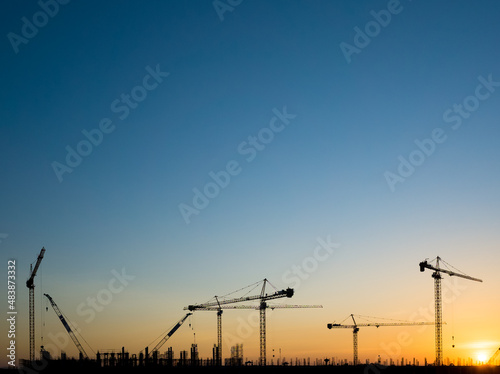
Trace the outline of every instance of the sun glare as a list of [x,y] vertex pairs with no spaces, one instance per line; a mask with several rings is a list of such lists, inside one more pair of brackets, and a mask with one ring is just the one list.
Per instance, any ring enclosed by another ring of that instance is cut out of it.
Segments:
[[480,363],[485,363],[487,360],[487,356],[486,354],[481,352],[477,354],[477,358]]

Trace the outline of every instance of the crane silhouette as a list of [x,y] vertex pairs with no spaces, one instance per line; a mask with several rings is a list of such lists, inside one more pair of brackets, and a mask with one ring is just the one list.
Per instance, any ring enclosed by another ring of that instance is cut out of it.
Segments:
[[45,252],[45,248],[43,246],[38,257],[34,269],[30,264],[30,276],[26,283],[29,290],[29,329],[30,351],[30,361],[35,361],[35,315],[34,294],[34,290],[35,286],[34,281],[35,276],[43,258]]
[[[223,309],[227,309],[222,305],[259,300],[260,304],[258,308],[260,312],[260,365],[266,365],[266,312],[267,306],[266,301],[285,297],[290,298],[294,295],[294,290],[290,288],[282,290],[277,290],[271,294],[266,294],[266,284],[271,283],[265,278],[263,281],[260,281],[242,289],[258,285],[262,282],[262,286],[260,294],[256,295],[239,297],[228,299],[223,299],[215,296],[215,301],[199,304],[190,305],[184,308],[184,310],[194,311],[198,310],[213,311],[217,311],[217,359],[219,366],[222,361],[222,315]],[[238,308],[230,308],[234,310]],[[254,306],[252,309],[256,309]]]
[[[425,325],[431,325],[435,323],[429,322],[409,322],[405,321],[395,322],[381,322],[383,323],[376,322],[364,323],[358,324],[355,319],[353,314],[346,318],[352,317],[353,324],[345,325],[344,324],[332,323],[327,324],[327,329],[338,328],[353,329],[353,365],[357,365],[359,363],[358,356],[358,333],[360,327],[371,327],[392,326],[402,326]],[[361,315],[356,317],[362,317]],[[369,318],[374,318],[373,316]]]
[[435,266],[429,264],[426,260],[419,263],[420,271],[423,272],[427,269],[433,270],[432,276],[434,279],[435,311],[435,366],[441,366],[442,364],[443,351],[442,336],[442,299],[441,280],[442,278],[441,273],[447,274],[451,276],[455,276],[473,281],[482,282],[482,280],[477,278],[472,277],[459,272],[443,269],[440,266],[440,262],[442,262],[452,267],[452,266],[448,264],[437,255]]
[[57,315],[73,341],[80,353],[80,359],[85,359],[89,358],[83,347],[80,343],[73,331],[64,317],[61,311],[55,302],[50,295],[46,294],[44,294],[50,302],[54,310]]
[[217,311],[233,309],[231,310],[240,310],[244,309],[259,310],[260,312],[260,351],[259,364],[263,366],[266,365],[266,323],[265,312],[262,318],[262,311],[269,309],[273,310],[276,309],[287,309],[310,308],[322,308],[322,305],[302,305],[280,304],[267,304],[266,302],[262,302],[258,305],[232,305],[222,306],[215,308],[211,308],[209,307],[197,310]]

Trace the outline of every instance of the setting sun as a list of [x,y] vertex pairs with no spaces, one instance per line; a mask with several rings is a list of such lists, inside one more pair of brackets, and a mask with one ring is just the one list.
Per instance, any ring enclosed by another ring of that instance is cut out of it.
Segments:
[[487,355],[485,353],[481,352],[477,354],[477,358],[480,363],[485,363],[487,360]]

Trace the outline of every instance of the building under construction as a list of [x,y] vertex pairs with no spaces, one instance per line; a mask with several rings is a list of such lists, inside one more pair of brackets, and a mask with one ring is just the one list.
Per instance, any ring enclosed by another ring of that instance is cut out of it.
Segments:
[[[146,347],[140,352],[131,354],[123,347],[117,350],[96,351],[94,357],[90,357],[75,333],[76,332],[50,294],[44,294],[80,353],[78,359],[68,358],[63,351],[58,359],[53,357],[41,346],[39,360],[35,356],[35,312],[34,297],[35,277],[45,252],[43,247],[34,267],[30,269],[30,276],[26,284],[29,290],[29,326],[30,358],[19,362],[25,373],[44,372],[48,373],[71,372],[120,372],[124,370],[130,370],[138,372],[151,372],[178,371],[215,369],[227,371],[236,370],[250,370],[254,367],[275,372],[282,370],[334,370],[340,372],[387,373],[398,372],[413,372],[430,373],[446,369],[446,373],[475,373],[481,370],[481,374],[500,373],[500,349],[493,354],[485,366],[474,367],[471,361],[462,361],[455,363],[443,359],[441,332],[442,327],[441,292],[441,273],[481,282],[481,280],[440,266],[444,262],[437,256],[435,266],[426,261],[419,263],[420,270],[431,269],[435,284],[435,323],[400,321],[359,323],[352,313],[348,318],[352,319],[353,324],[330,323],[325,326],[331,329],[345,328],[353,330],[353,361],[341,360],[334,358],[282,360],[275,362],[268,360],[266,354],[266,309],[323,308],[319,305],[269,304],[271,300],[294,297],[294,290],[290,288],[278,290],[265,279],[224,296],[216,296],[207,302],[198,304],[191,304],[184,308],[187,312],[179,321],[174,324],[152,348]],[[414,359],[409,361],[403,358],[397,361],[360,362],[358,354],[358,332],[361,327],[401,326],[420,325],[436,325],[436,358],[431,364],[418,362]],[[222,342],[222,315],[225,310],[251,309],[259,311],[259,360],[248,360],[244,358],[242,343],[231,346],[229,358],[223,359]],[[212,311],[217,317],[217,341],[212,350],[212,357],[200,358],[197,344],[192,344],[190,350],[174,351],[172,346],[162,351],[164,345],[192,314],[201,311]],[[234,297],[234,292],[244,291],[246,295]],[[265,287],[270,286],[274,289],[270,291]],[[252,294],[256,288],[259,292]]]

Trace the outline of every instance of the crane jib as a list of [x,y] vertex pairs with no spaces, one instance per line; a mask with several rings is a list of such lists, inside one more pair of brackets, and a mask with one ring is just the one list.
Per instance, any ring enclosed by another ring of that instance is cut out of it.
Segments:
[[31,272],[30,277],[27,281],[25,285],[29,288],[34,288],[34,279],[36,275],[38,269],[43,258],[45,251],[46,251],[44,247],[41,250],[36,262],[35,266]]
[[472,277],[467,275],[454,272],[444,269],[439,268],[428,264],[427,261],[419,262],[420,272],[424,272],[426,268],[432,270],[433,270],[438,273],[436,276],[439,276],[439,273],[443,273],[447,274],[451,276],[455,276],[466,279],[479,282],[482,282],[482,280],[477,278]]
[[66,329],[68,333],[72,332],[72,331],[68,324],[62,315],[60,315],[59,318],[62,323]]
[[173,327],[153,349],[153,353],[154,351],[158,351],[163,345],[179,328],[190,315],[192,315],[192,313],[188,313]]
[[76,347],[84,358],[88,358],[88,356],[83,347],[74,333],[70,327],[61,311],[53,299],[48,294],[44,294],[47,298],[51,304],[56,314],[67,331]]
[[168,336],[170,336],[177,331],[177,330],[181,325],[181,323],[177,323],[168,334]]
[[249,301],[258,300],[262,301],[285,297],[290,298],[294,295],[294,289],[288,288],[283,290],[277,291],[270,295],[262,295],[248,296],[242,297],[226,300],[218,300],[215,302],[210,302],[202,304],[189,305],[186,307],[184,307],[184,310],[194,311],[198,309],[209,307],[219,307],[222,305],[235,303]]

